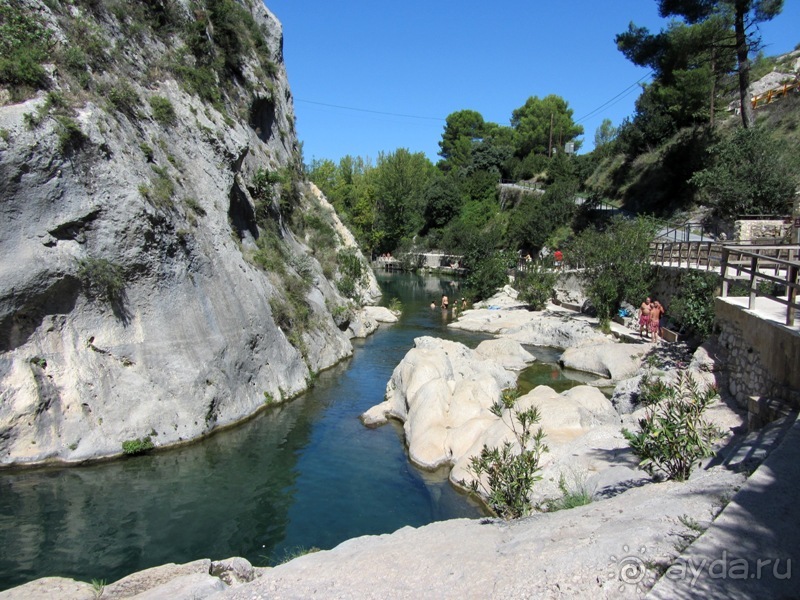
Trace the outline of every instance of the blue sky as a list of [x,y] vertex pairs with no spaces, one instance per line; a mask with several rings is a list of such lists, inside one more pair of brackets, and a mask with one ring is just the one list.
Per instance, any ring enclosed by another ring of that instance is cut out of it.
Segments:
[[[306,160],[327,158],[337,161],[347,154],[375,159],[380,151],[391,152],[401,148],[424,153],[436,163],[445,118],[454,111],[468,109],[480,112],[485,120],[507,125],[513,110],[523,105],[528,97],[555,94],[563,97],[574,111],[573,118],[584,127],[584,152],[592,147],[595,132],[605,117],[616,125],[633,113],[639,81],[648,81],[649,70],[632,65],[615,47],[614,36],[626,30],[630,21],[657,32],[666,22],[658,17],[656,0],[557,0],[548,2],[504,0],[490,2],[441,0],[390,2],[377,0],[265,0],[266,5],[284,25],[284,56],[295,103],[298,133]],[[768,55],[789,52],[800,40],[800,0],[786,0],[782,15],[760,27]]]

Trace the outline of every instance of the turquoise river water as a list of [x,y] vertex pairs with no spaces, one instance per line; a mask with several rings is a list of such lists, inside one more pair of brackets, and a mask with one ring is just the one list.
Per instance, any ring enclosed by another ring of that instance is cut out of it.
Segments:
[[[452,298],[460,297],[459,282],[431,276],[381,274],[385,303],[398,297],[404,305],[400,323],[382,327],[366,340],[355,341],[354,357],[319,375],[314,389],[285,405],[269,409],[246,423],[186,447],[89,466],[0,472],[0,591],[43,576],[65,576],[85,581],[100,580],[111,582],[130,573],[164,563],[243,556],[258,566],[276,563],[303,549],[328,549],[351,537],[392,532],[406,525],[417,526],[444,519],[483,516],[482,507],[450,486],[445,470],[433,473],[419,470],[408,462],[399,423],[368,430],[357,416],[382,400],[391,372],[421,334],[454,339],[473,347],[486,336],[458,333],[445,327],[451,316],[428,306],[445,292]],[[555,365],[556,351],[531,349],[541,361],[520,374],[520,386],[524,391],[542,382],[560,391],[578,383]]]

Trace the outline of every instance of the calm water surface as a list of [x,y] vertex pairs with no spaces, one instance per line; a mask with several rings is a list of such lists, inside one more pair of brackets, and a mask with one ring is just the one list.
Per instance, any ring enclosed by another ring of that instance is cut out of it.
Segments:
[[[406,525],[419,526],[438,520],[483,515],[481,508],[449,485],[446,472],[428,473],[409,465],[399,424],[367,430],[357,418],[363,411],[380,402],[393,369],[421,334],[457,339],[473,347],[485,337],[446,330],[449,316],[428,306],[445,292],[452,298],[460,297],[457,281],[410,275],[381,275],[385,303],[396,297],[403,301],[404,313],[399,324],[381,327],[372,337],[355,343],[354,357],[319,375],[314,389],[284,406],[270,409],[243,425],[188,447],[86,467],[0,472],[0,590],[43,576],[65,576],[83,580],[102,579],[110,582],[138,570],[165,563],[244,556],[257,565],[273,564],[301,549],[328,549],[351,537],[391,532]],[[576,384],[555,365],[539,364],[522,374],[520,384],[525,390],[542,382],[560,390]],[[534,349],[541,360],[556,360],[546,349]]]

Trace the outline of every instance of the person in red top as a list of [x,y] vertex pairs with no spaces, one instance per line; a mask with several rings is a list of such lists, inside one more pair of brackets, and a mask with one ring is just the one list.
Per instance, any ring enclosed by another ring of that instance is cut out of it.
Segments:
[[560,250],[556,250],[554,253],[554,257],[555,265],[556,268],[560,268],[563,262],[563,254]]

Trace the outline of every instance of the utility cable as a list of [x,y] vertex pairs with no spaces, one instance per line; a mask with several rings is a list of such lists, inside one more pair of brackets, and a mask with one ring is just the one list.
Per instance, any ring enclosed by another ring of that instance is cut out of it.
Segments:
[[446,119],[435,117],[422,116],[388,112],[338,105],[320,102],[298,99],[296,97],[295,102],[298,102],[352,111],[398,117],[419,119],[441,121],[446,121]]
[[652,76],[655,72],[651,71],[632,84],[624,90],[618,94],[585,115],[579,119],[575,121],[576,124],[581,123],[598,112],[607,107],[616,103],[626,96],[645,79]]

